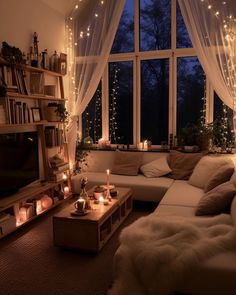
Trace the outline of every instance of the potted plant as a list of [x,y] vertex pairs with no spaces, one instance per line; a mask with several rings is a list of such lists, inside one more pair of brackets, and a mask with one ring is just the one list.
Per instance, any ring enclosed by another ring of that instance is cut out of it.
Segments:
[[67,119],[69,115],[69,114],[64,105],[65,104],[54,102],[49,102],[45,110],[45,115],[47,120],[50,121],[56,121],[56,122],[60,121],[65,122]]
[[190,152],[195,151],[198,149],[197,145],[198,129],[196,125],[189,123],[185,126],[185,127],[181,129],[180,135],[178,139],[180,145],[184,147],[182,148],[186,151]]

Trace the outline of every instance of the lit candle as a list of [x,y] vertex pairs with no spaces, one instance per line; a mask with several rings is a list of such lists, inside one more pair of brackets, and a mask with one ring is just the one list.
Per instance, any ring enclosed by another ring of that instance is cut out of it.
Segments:
[[101,196],[99,198],[100,207],[100,211],[103,212],[104,210],[104,198],[105,197]]
[[69,188],[70,187],[66,186],[64,188],[64,194],[67,195],[69,194]]
[[106,170],[107,174],[107,189],[109,189],[109,180],[110,170],[108,169]]
[[63,173],[63,179],[64,181],[67,180],[67,176],[66,173]]
[[143,149],[146,150],[148,149],[148,141],[146,139],[143,144]]
[[99,197],[99,202],[102,203],[104,202],[104,197],[102,196]]

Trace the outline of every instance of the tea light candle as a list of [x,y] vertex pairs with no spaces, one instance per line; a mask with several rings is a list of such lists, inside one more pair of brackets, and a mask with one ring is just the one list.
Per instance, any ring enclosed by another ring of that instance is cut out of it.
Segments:
[[104,202],[104,197],[102,196],[99,197],[99,202],[102,203]]

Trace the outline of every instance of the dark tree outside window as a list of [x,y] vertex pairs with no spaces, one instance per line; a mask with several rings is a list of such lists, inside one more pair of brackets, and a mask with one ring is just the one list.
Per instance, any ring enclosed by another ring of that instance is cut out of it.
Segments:
[[169,59],[160,59],[156,60],[147,60],[141,61],[141,141],[148,139],[154,144],[161,144],[162,141],[168,141],[168,119],[169,97]]
[[140,51],[154,50],[169,49],[171,48],[171,0],[146,0],[144,1],[140,1]]
[[204,88],[204,84],[205,76],[202,68],[197,57],[184,57],[177,59],[177,134],[180,135],[182,128],[183,128],[190,124],[198,125],[202,112],[203,106]]
[[116,144],[133,144],[133,63],[129,61],[127,62],[117,62],[109,63],[109,135],[111,143]]
[[177,48],[189,48],[193,47],[186,28],[181,12],[180,8],[177,2],[177,13],[176,30],[176,36]]
[[126,0],[126,4],[123,11],[118,28],[113,44],[111,51],[111,53],[118,53],[133,52],[134,50],[134,11],[133,0]]

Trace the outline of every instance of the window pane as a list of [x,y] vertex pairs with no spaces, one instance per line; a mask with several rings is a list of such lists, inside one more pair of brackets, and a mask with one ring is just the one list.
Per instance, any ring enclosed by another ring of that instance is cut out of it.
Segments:
[[180,135],[182,128],[183,128],[190,124],[198,124],[202,113],[203,108],[204,86],[204,73],[202,68],[197,57],[185,57],[183,58],[178,58],[177,61],[177,134]]
[[133,63],[130,61],[127,62],[115,62],[109,64],[109,131],[110,139],[111,143],[116,144],[133,144]]
[[171,48],[171,0],[141,0],[140,3],[140,51],[154,50],[169,49]]
[[214,125],[213,140],[213,144],[217,146],[223,147],[223,148],[231,146],[234,146],[233,117],[233,110],[226,106],[218,96],[215,92],[214,94]]
[[176,36],[177,48],[188,48],[193,47],[190,39],[184,22],[179,5],[178,6],[178,2],[177,5],[177,17],[176,32]]
[[149,140],[154,144],[161,144],[162,141],[168,141],[168,123],[169,89],[169,59],[160,59],[158,60],[147,60],[141,61],[141,141],[145,140]]
[[111,51],[111,53],[118,53],[133,52],[134,50],[134,1],[132,0],[126,0],[126,4],[124,8],[123,14],[122,14],[118,28],[113,44]]
[[83,139],[87,137],[91,137],[93,141],[93,143],[98,143],[98,139],[102,137],[102,109],[101,90],[101,81],[92,99],[85,110],[82,115],[82,135]]

